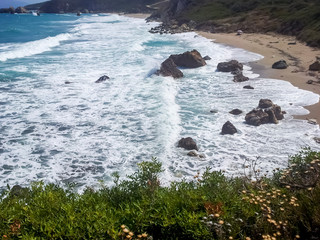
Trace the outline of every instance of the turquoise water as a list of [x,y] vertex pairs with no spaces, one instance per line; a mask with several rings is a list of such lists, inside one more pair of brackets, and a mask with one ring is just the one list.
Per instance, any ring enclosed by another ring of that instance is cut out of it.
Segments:
[[[307,113],[303,106],[317,102],[320,98],[316,94],[298,89],[286,82],[270,79],[263,79],[253,72],[247,63],[260,59],[260,55],[216,44],[193,33],[170,35],[151,34],[147,31],[158,23],[147,23],[143,20],[110,14],[77,16],[69,15],[43,14],[39,17],[31,15],[11,15],[1,14],[0,55],[0,187],[9,184],[27,184],[32,181],[42,180],[46,182],[74,182],[82,186],[95,186],[100,179],[110,184],[112,172],[118,171],[122,177],[133,172],[138,162],[158,157],[166,170],[162,176],[163,183],[182,178],[191,178],[198,171],[204,171],[206,167],[225,171],[229,174],[238,174],[246,159],[253,160],[260,156],[259,166],[266,171],[276,167],[285,167],[287,156],[296,153],[301,147],[308,146],[320,150],[312,138],[320,135],[319,127],[291,118],[295,114]],[[194,49],[212,58],[205,67],[194,69],[184,69],[185,78],[177,80],[157,76],[153,74],[170,54],[180,53]],[[260,98],[269,98],[289,113],[279,125],[249,126],[244,123],[244,115],[234,116],[227,113],[237,107],[246,112],[257,106]],[[230,74],[216,72],[217,63],[231,59],[236,59],[246,64],[244,73],[252,79],[245,83],[234,83]],[[205,159],[189,158],[185,150],[177,148],[176,144],[179,139],[186,136],[194,137],[199,147],[199,152],[205,155]],[[221,127],[228,119],[238,128],[239,133],[232,136],[220,136]],[[94,83],[101,75],[108,75],[111,79],[101,84]],[[254,86],[254,91],[242,89],[247,84]],[[218,111],[214,114],[209,111],[213,109]]]

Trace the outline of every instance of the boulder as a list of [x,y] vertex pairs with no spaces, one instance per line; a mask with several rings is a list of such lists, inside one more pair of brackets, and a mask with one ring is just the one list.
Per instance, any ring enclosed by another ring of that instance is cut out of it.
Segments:
[[94,82],[96,83],[100,83],[105,81],[109,79],[111,79],[107,76],[105,75],[99,78],[99,79]]
[[269,108],[273,106],[273,102],[269,99],[260,99],[259,103],[258,108]]
[[222,62],[217,65],[217,70],[221,72],[232,72],[238,70],[243,70],[243,64],[240,63],[236,60],[232,60],[228,62]]
[[233,81],[236,82],[242,82],[250,80],[249,79],[249,78],[243,75],[242,72],[240,73],[236,75],[235,74]]
[[239,109],[234,109],[228,113],[235,115],[239,115],[244,111],[242,111]]
[[254,109],[248,113],[247,113],[245,117],[245,121],[250,125],[258,126],[262,124],[271,123],[277,124],[280,119],[281,121],[284,117],[285,112],[281,111],[281,107],[273,103],[271,100],[267,99],[261,99],[259,102],[258,108]]
[[309,70],[312,71],[320,71],[320,61],[317,61],[313,63],[309,66]]
[[211,60],[211,56],[210,58],[207,54],[207,56],[203,57],[203,60],[207,60],[205,61],[210,60]]
[[178,145],[178,147],[185,148],[183,149],[190,150],[197,150],[198,152],[198,148],[195,141],[190,137],[186,137],[188,138],[183,138],[179,140]]
[[177,68],[177,66],[171,58],[167,58],[161,65],[161,67],[159,71],[157,71],[158,76],[159,75],[165,76],[172,76],[174,78],[181,78],[183,77],[183,73]]
[[246,114],[245,119],[246,122],[250,125],[259,126],[259,125],[268,123],[269,119],[269,118],[268,114],[261,109],[257,110],[255,109]]
[[228,134],[232,135],[238,132],[237,131],[237,130],[233,124],[229,121],[228,121],[223,125],[221,133],[223,135]]
[[282,60],[275,62],[272,66],[273,69],[285,69],[289,66],[288,65],[285,60]]
[[247,89],[253,89],[255,88],[249,85],[246,85],[242,88]]
[[21,13],[28,13],[28,10],[24,9],[26,8],[21,7],[17,7],[15,10],[15,12],[20,14]]
[[168,58],[171,58],[176,65],[180,67],[191,68],[197,68],[206,65],[206,63],[204,59],[202,57],[200,53],[196,50],[191,50],[193,51],[188,51],[183,53],[183,54],[172,55]]

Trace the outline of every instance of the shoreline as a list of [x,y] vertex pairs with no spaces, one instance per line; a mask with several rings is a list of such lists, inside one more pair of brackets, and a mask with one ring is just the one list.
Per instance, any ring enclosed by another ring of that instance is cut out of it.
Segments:
[[[293,36],[287,36],[274,33],[268,34],[253,33],[238,35],[234,33],[212,33],[201,31],[196,31],[196,33],[216,43],[242,49],[262,55],[264,57],[257,61],[249,62],[249,64],[252,68],[253,72],[258,73],[263,78],[268,78],[282,80],[289,82],[294,86],[304,90],[310,91],[319,95],[320,96],[320,72],[312,72],[308,71],[309,65],[315,62],[318,55],[320,58],[320,49],[310,47],[299,41]],[[294,118],[304,120],[315,119],[318,125],[320,122],[320,98],[319,96],[319,101],[312,105],[302,106],[310,112],[305,115],[293,115]],[[284,59],[289,66],[287,69],[272,69],[272,63]],[[129,17],[145,19],[151,14],[137,13],[135,14],[119,14]],[[313,80],[314,84],[308,84],[307,80]],[[318,84],[314,81],[319,81]]]
[[[320,49],[311,48],[296,40],[295,37],[276,34],[257,34],[259,33],[238,35],[231,33],[213,33],[197,31],[198,34],[204,37],[212,40],[216,43],[244,49],[251,52],[257,53],[265,57],[260,60],[248,63],[257,74],[264,78],[269,78],[287,81],[296,87],[305,90],[313,92],[320,95],[320,83],[307,84],[308,80],[318,81],[319,73],[315,72],[315,76],[309,75],[308,67],[315,61],[317,56],[320,56]],[[302,106],[310,112],[306,115],[293,115],[294,118],[303,120],[314,119],[320,124],[320,100],[317,104]],[[273,69],[271,67],[274,62],[281,60],[282,58],[288,63],[289,67],[283,70]]]

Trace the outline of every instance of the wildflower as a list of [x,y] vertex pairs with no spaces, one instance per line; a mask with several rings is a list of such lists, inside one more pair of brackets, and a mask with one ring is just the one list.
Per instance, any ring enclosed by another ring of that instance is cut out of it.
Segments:
[[220,215],[218,214],[214,214],[215,217],[220,217]]
[[312,187],[310,187],[306,190],[311,191],[312,191]]
[[281,207],[280,210],[283,211],[284,211],[284,208]]
[[126,236],[127,239],[131,239],[132,237],[129,235]]
[[278,230],[276,234],[279,236],[281,236],[281,234]]
[[217,222],[221,225],[225,223],[224,222],[223,220],[219,220],[219,222]]
[[121,228],[124,229],[127,227],[125,225],[121,225]]
[[125,229],[123,229],[124,234],[125,233],[129,233],[129,231],[126,227]]
[[244,190],[241,192],[244,194],[248,193]]
[[299,239],[300,237],[300,235],[296,235],[295,238]]
[[142,236],[142,237],[146,238],[148,236],[147,233],[143,233]]
[[141,238],[143,236],[140,234],[136,236],[139,238]]
[[288,185],[285,187],[288,189],[292,188]]
[[129,235],[132,236],[134,235],[133,232],[129,232]]
[[231,240],[234,238],[231,236],[228,238]]
[[250,237],[246,237],[245,240],[251,240],[251,238]]

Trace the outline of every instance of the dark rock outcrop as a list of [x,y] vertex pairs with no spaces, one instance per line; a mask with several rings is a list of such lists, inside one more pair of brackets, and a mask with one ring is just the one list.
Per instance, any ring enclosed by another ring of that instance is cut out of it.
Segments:
[[105,81],[111,78],[107,77],[109,76],[103,75],[105,76],[101,76],[97,81],[96,79],[95,83],[100,83]]
[[271,123],[277,124],[280,119],[281,121],[284,117],[284,113],[278,105],[274,104],[271,100],[267,99],[260,99],[258,108],[254,109],[248,113],[247,113],[245,117],[245,121],[250,125],[258,126],[262,124]]
[[285,69],[289,66],[288,65],[285,60],[282,60],[275,62],[272,66],[273,69]]
[[174,78],[181,78],[183,77],[183,73],[177,68],[177,66],[171,58],[168,58],[161,64],[161,68],[160,69],[156,74],[161,75],[166,77],[167,76],[172,76]]
[[239,115],[244,111],[242,111],[239,109],[234,109],[228,113],[235,115]]
[[186,137],[188,138],[182,138],[178,143],[178,147],[185,148],[183,149],[190,150],[197,150],[198,152],[198,148],[195,141],[190,137]]
[[236,82],[242,82],[250,80],[249,79],[249,78],[243,75],[242,73],[243,72],[239,73],[236,75],[234,77],[233,81]]
[[228,121],[223,125],[221,133],[223,135],[228,134],[232,135],[238,132],[237,131],[237,130],[233,124],[229,121]]
[[210,60],[211,60],[211,56],[210,58],[207,54],[207,56],[203,57],[203,60],[207,60],[205,61]]
[[247,85],[242,88],[247,89],[253,89],[255,88],[249,85]]
[[243,64],[240,63],[236,60],[232,60],[228,62],[222,62],[217,65],[217,70],[221,72],[231,72],[239,70],[242,71],[243,69]]
[[197,68],[206,65],[206,63],[203,59],[200,53],[196,50],[191,50],[193,51],[188,51],[183,53],[183,54],[172,55],[168,58],[171,58],[176,65],[180,67],[191,68]]
[[320,71],[320,61],[317,61],[313,63],[309,66],[309,70],[312,71]]

